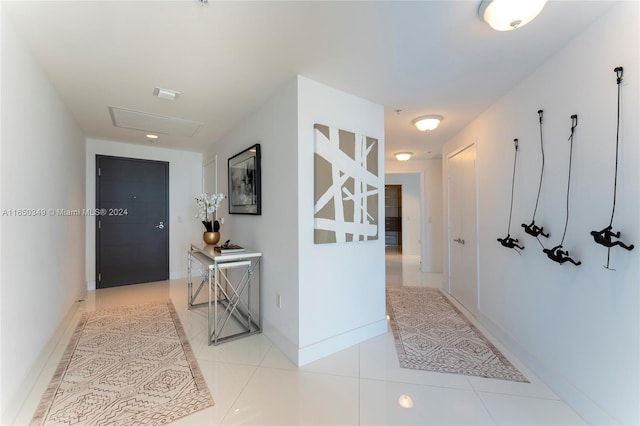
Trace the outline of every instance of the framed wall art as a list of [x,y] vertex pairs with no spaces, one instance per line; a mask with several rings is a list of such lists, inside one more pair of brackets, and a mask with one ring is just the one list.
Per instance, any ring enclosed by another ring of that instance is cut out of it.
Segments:
[[314,124],[314,204],[314,240],[315,244],[349,242],[375,240],[379,239],[378,210],[380,190],[383,186],[378,170],[379,148],[378,139],[319,124]]
[[260,161],[261,157],[260,144],[254,144],[254,145],[228,159],[228,178],[229,214],[242,214],[261,215],[261,166]]

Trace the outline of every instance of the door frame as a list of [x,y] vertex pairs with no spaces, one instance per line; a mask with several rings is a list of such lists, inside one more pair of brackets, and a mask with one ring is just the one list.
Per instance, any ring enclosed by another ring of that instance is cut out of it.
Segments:
[[452,292],[451,274],[452,266],[451,257],[453,236],[452,231],[451,200],[451,170],[450,163],[452,158],[468,149],[472,150],[474,158],[474,183],[473,187],[475,195],[474,212],[473,221],[475,225],[474,246],[475,244],[475,280],[474,284],[475,297],[473,306],[467,306],[460,302],[466,308],[475,315],[479,311],[480,307],[479,243],[478,202],[478,183],[477,160],[477,141],[473,141],[449,152],[446,156],[446,186],[447,228],[446,259],[447,265],[446,290],[448,294],[455,298]]
[[[126,157],[113,155],[95,154],[95,168],[94,172],[95,184],[95,207],[100,206],[100,159],[105,158],[140,162],[161,164],[166,166],[165,182],[166,194],[165,198],[166,202],[165,206],[167,217],[165,226],[166,228],[166,251],[165,255],[166,263],[166,279],[170,279],[170,237],[169,233],[170,215],[170,175],[169,177],[170,162],[165,161]],[[101,288],[99,277],[100,269],[100,231],[99,227],[100,215],[95,215],[94,227],[95,231],[95,260],[94,279],[96,290]]]

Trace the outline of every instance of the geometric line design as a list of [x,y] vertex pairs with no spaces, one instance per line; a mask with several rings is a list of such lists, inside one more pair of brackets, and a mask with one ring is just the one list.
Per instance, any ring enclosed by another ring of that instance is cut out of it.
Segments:
[[373,240],[378,240],[378,209],[382,183],[378,173],[379,149],[378,139],[319,124],[314,124],[314,240],[315,244]]
[[31,425],[158,425],[168,423],[213,405],[213,400],[171,300],[136,305],[83,313],[52,379],[31,421]]
[[387,288],[386,293],[387,309],[401,367],[445,373],[461,374],[521,382],[529,382],[485,336],[471,323],[457,307],[453,305],[439,289],[416,287],[395,286]]

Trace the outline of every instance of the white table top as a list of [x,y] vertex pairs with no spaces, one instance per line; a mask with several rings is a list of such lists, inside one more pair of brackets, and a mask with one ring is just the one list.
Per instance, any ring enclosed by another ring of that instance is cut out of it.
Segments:
[[214,262],[218,263],[223,262],[246,259],[249,258],[261,257],[262,253],[246,247],[244,251],[223,254],[216,252],[213,245],[207,245],[203,242],[201,243],[191,243],[191,250],[204,254]]

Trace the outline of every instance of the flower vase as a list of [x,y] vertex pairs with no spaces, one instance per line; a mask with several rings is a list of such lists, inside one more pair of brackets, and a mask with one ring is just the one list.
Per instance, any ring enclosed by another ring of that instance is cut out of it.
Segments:
[[212,245],[218,243],[220,239],[220,233],[218,232],[204,232],[203,234],[203,238],[204,242],[208,245]]

